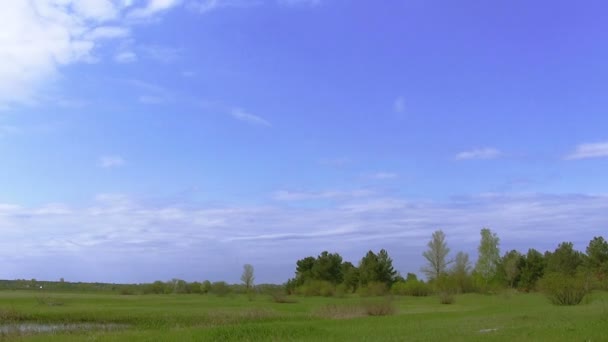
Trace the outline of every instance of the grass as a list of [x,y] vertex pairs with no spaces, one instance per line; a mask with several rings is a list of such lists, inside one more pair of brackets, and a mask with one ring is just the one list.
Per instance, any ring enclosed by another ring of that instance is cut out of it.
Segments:
[[286,304],[277,302],[270,296],[257,295],[251,302],[246,296],[219,297],[208,295],[118,295],[67,293],[44,294],[44,298],[52,298],[51,302],[62,305],[48,305],[47,300],[40,303],[41,294],[25,291],[2,291],[0,295],[0,325],[22,323],[73,324],[117,324],[128,328],[116,330],[79,330],[46,334],[0,334],[0,340],[33,341],[317,341],[445,341],[526,341],[605,341],[608,327],[608,292],[594,292],[582,304],[575,306],[554,306],[541,294],[479,295],[475,294],[457,295],[453,305],[443,305],[434,297],[394,297],[389,300],[354,297],[336,298],[298,297],[296,302]]

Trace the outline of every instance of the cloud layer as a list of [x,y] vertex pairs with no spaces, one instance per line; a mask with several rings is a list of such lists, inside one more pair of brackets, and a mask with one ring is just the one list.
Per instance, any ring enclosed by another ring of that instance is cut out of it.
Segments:
[[[409,201],[405,199],[372,195],[362,196],[354,189],[351,194],[341,193],[336,204],[330,207],[318,208],[274,206],[234,206],[168,205],[154,204],[122,195],[101,195],[89,206],[81,207],[53,204],[36,207],[0,204],[0,229],[3,233],[0,249],[0,279],[9,276],[28,277],[115,281],[148,281],[178,276],[190,279],[223,279],[237,282],[242,263],[256,264],[260,281],[281,282],[292,276],[294,261],[308,255],[314,255],[326,249],[342,253],[346,259],[356,262],[369,249],[388,248],[400,272],[418,272],[423,263],[421,254],[433,231],[441,228],[447,235],[449,244],[454,252],[461,250],[474,254],[482,227],[489,227],[501,237],[503,250],[515,248],[525,252],[527,248],[552,249],[561,241],[572,241],[582,250],[593,236],[604,234],[608,221],[608,197],[577,195],[490,195],[456,198],[446,202],[426,201]],[[337,198],[332,194],[321,193],[309,195],[282,194],[284,200],[301,200],[320,197]],[[47,264],[44,270],[36,269],[36,261],[52,259],[72,261],[68,263]]]

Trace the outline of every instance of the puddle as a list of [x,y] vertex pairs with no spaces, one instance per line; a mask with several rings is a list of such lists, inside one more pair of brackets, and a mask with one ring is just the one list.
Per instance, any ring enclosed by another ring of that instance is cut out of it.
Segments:
[[18,324],[0,324],[0,334],[36,334],[47,333],[66,332],[89,331],[111,331],[125,329],[129,326],[122,324],[107,324],[85,323],[48,324],[36,323],[20,323]]
[[487,333],[494,332],[498,331],[498,328],[492,328],[488,329],[485,329],[479,330],[479,333]]

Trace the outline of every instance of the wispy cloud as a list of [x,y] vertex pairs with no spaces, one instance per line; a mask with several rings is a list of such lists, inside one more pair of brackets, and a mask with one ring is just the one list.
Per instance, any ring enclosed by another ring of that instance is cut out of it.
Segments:
[[393,111],[397,113],[401,114],[405,112],[405,99],[401,96],[399,96],[393,103]]
[[[148,17],[158,14],[178,4],[178,0],[153,0],[145,1],[143,7],[137,8],[133,6],[143,2],[98,0],[94,1],[57,0],[39,0],[35,1],[4,1],[0,13],[0,21],[2,25],[2,33],[0,37],[0,89],[0,108],[26,103],[35,103],[47,81],[57,76],[63,66],[84,62],[95,62],[100,58],[94,55],[107,40],[125,39],[131,36],[129,27],[134,24],[125,20],[125,16]],[[127,49],[118,53],[114,58],[119,62],[132,62],[136,60],[135,54]]]
[[262,0],[193,0],[186,3],[186,8],[191,10],[202,14],[206,13],[223,8],[242,8],[258,6],[263,4],[265,2]]
[[136,8],[128,12],[127,16],[131,18],[142,19],[148,18],[153,16],[159,13],[170,9],[180,4],[183,0],[148,0],[147,4],[142,7]]
[[377,172],[370,175],[369,174],[369,178],[375,179],[378,180],[386,180],[398,178],[398,174],[397,173],[387,172]]
[[119,63],[125,64],[128,63],[132,63],[137,61],[137,55],[132,51],[120,51],[122,52],[118,52],[114,57],[114,60]]
[[[394,259],[395,267],[403,273],[418,271],[424,262],[421,255],[433,231],[443,229],[453,251],[463,250],[475,255],[481,227],[488,226],[500,236],[502,250],[535,248],[542,251],[555,248],[561,241],[572,241],[577,249],[583,249],[592,237],[606,233],[601,229],[608,224],[608,197],[583,195],[490,195],[465,197],[439,202],[377,196],[354,197],[331,207],[253,206],[222,206],[152,204],[121,194],[99,195],[91,204],[73,206],[57,203],[28,207],[8,203],[0,204],[0,230],[4,233],[0,243],[0,268],[3,276],[55,279],[66,277],[77,280],[92,279],[107,281],[150,281],[180,276],[186,279],[201,280],[199,269],[193,266],[204,260],[208,266],[204,278],[237,281],[243,261],[254,263],[266,272],[259,280],[282,282],[292,275],[296,260],[326,250],[339,252],[348,260],[355,262],[368,250],[386,248]],[[73,273],[67,274],[58,257],[80,261],[70,268]],[[19,262],[15,264],[14,255],[19,255]]]
[[103,156],[99,158],[98,162],[98,166],[102,167],[103,168],[115,168],[120,167],[126,164],[126,162],[121,156],[113,155],[109,155],[107,156]]
[[244,110],[239,108],[235,108],[230,111],[230,115],[234,118],[241,121],[249,123],[255,125],[267,126],[271,126],[270,122],[258,116],[252,114]]
[[344,200],[363,197],[372,195],[374,192],[369,190],[359,189],[360,190],[340,191],[335,190],[314,192],[310,191],[293,191],[281,190],[274,193],[273,198],[279,201],[298,201],[332,199],[337,199]]
[[459,152],[455,157],[456,160],[464,160],[485,159],[495,159],[501,156],[503,154],[499,150],[494,148],[486,147],[487,148],[472,149],[474,150]]
[[608,158],[608,141],[604,141],[606,142],[589,143],[578,145],[575,150],[575,151],[565,157],[566,160],[588,159],[593,158]]
[[181,52],[179,49],[171,47],[155,45],[151,45],[147,46],[143,46],[139,48],[145,56],[156,61],[167,64],[172,63],[176,61],[180,58]]

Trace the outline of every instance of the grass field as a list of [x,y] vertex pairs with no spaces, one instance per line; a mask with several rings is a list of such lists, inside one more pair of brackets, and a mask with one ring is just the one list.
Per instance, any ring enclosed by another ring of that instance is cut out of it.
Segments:
[[[0,340],[37,341],[221,341],[229,340],[250,341],[511,341],[608,341],[608,293],[598,292],[589,295],[581,305],[568,307],[551,305],[542,295],[511,293],[496,295],[469,294],[457,296],[454,304],[441,305],[436,297],[395,297],[391,299],[350,297],[340,298],[296,297],[296,303],[276,303],[268,296],[257,295],[251,302],[244,296],[220,297],[208,295],[158,295],[132,296],[74,293],[40,293],[21,291],[2,291],[0,295],[0,326],[6,327],[37,323],[56,327],[67,326],[77,330],[40,333],[22,333],[6,331],[0,335]],[[393,314],[382,316],[369,316],[365,311],[374,305],[394,308]],[[95,324],[114,324],[106,326]]]

